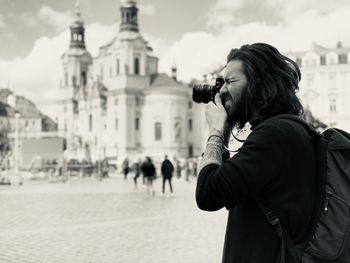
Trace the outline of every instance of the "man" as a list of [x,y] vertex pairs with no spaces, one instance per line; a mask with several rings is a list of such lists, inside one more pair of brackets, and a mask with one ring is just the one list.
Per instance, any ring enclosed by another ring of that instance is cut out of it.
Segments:
[[127,176],[129,172],[130,167],[129,169],[129,159],[126,157],[123,162],[122,165],[122,167],[125,181],[127,178]]
[[167,180],[169,183],[170,191],[172,195],[173,193],[172,182],[171,180],[173,175],[174,167],[170,160],[168,160],[168,156],[166,155],[165,154],[165,158],[161,165],[161,171],[163,179],[162,189],[162,193],[164,196],[165,190],[165,184]]
[[147,156],[146,155],[146,160],[142,163],[141,168],[141,170],[144,175],[146,182],[147,190],[147,194],[148,196],[151,192],[154,197],[155,193],[153,185],[153,181],[155,180],[156,176],[156,169],[151,158]]
[[[253,262],[279,262],[280,252],[280,239],[260,208],[260,204],[273,210],[293,243],[299,243],[307,238],[315,197],[315,156],[313,139],[299,123],[281,118],[270,119],[280,114],[291,114],[300,116],[304,110],[295,93],[298,89],[300,78],[300,70],[292,60],[280,54],[276,48],[261,42],[231,50],[227,58],[226,70],[224,76],[225,83],[215,97],[215,103],[208,103],[206,115],[210,133],[200,166],[196,192],[196,200],[200,209],[214,211],[226,207],[229,211],[222,262],[246,263]],[[232,127],[240,129],[249,121],[252,131],[238,152],[230,158],[226,148]]]

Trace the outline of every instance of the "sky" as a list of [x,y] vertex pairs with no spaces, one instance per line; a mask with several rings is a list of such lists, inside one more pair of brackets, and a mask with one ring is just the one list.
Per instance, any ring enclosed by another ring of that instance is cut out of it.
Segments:
[[[202,75],[224,64],[226,56],[232,48],[256,42],[265,42],[274,45],[282,52],[309,50],[313,43],[332,48],[340,41],[346,46],[350,47],[350,0],[176,0],[137,0],[139,11],[139,24],[140,32],[153,48],[159,59],[159,72],[170,73],[171,65],[176,65],[178,69],[178,79],[188,83],[192,78],[201,79]],[[0,87],[8,87],[16,93],[27,97],[39,105],[49,104],[57,98],[59,81],[62,77],[61,55],[69,48],[69,26],[74,19],[74,8],[76,0],[0,0]],[[104,45],[118,33],[120,18],[120,0],[80,0],[80,7],[86,30],[86,42],[87,48],[93,56],[97,55],[98,47]]]

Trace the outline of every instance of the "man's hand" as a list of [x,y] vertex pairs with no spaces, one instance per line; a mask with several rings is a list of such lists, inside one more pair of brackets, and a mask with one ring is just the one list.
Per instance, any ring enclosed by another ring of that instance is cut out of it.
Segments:
[[220,94],[218,92],[215,97],[215,104],[212,102],[208,103],[205,114],[206,114],[206,117],[209,128],[210,134],[212,134],[214,130],[216,130],[222,133],[223,136],[225,128],[225,127],[227,119],[227,114],[221,100]]

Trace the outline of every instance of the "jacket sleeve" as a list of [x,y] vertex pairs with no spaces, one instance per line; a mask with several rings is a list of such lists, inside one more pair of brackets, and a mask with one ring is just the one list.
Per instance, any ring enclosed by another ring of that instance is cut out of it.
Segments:
[[211,164],[206,166],[200,171],[197,182],[196,195],[196,199],[198,207],[204,210],[213,211],[220,209],[225,206],[228,210],[262,193],[268,185],[276,183],[276,179],[283,174],[283,169],[286,165],[288,157],[288,143],[292,143],[290,137],[285,129],[280,129],[278,125],[272,120],[271,124],[258,126],[248,137],[244,144],[235,155],[226,161],[221,166]]

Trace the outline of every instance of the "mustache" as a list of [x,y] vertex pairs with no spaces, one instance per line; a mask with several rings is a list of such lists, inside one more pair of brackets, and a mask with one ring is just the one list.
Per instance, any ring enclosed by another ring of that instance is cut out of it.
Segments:
[[222,94],[221,96],[221,100],[223,104],[227,101],[232,99],[231,95],[229,94]]

